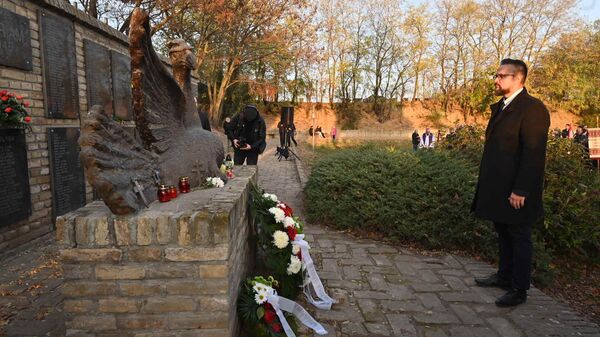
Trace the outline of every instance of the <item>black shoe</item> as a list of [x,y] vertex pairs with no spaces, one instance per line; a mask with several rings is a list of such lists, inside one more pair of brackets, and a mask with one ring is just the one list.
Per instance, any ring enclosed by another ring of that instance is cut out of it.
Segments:
[[527,294],[526,290],[511,289],[505,294],[498,299],[495,304],[500,307],[509,307],[518,305],[526,302],[527,298]]
[[507,290],[511,289],[511,283],[501,278],[496,274],[493,274],[488,277],[479,278],[475,278],[475,282],[478,286],[483,287],[496,287],[501,288]]

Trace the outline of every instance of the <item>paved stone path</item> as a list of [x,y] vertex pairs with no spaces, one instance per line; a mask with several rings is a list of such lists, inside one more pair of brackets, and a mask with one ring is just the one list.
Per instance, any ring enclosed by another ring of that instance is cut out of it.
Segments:
[[[430,257],[418,255],[408,250],[374,241],[354,238],[344,233],[308,224],[306,231],[319,272],[329,293],[338,301],[330,312],[307,307],[317,319],[326,325],[330,336],[358,337],[365,336],[487,337],[546,336],[600,336],[599,327],[587,321],[562,304],[535,289],[530,290],[528,303],[511,310],[498,308],[492,303],[503,291],[474,287],[472,279],[474,275],[484,275],[494,271],[490,265],[467,258],[454,256]],[[50,235],[31,244],[29,248],[0,258],[0,336],[22,337],[27,336],[64,336],[64,321],[60,306],[62,299],[58,290],[62,281],[60,268],[56,260],[56,248]],[[261,186],[292,206],[297,214],[302,216],[302,184],[306,179],[306,173],[292,161],[277,161],[270,143],[267,152],[259,159],[259,179]]]
[[58,287],[62,284],[62,272],[57,260],[57,248],[55,244],[53,235],[49,234],[42,238],[37,240],[13,253],[0,257],[0,336],[12,336],[16,337],[29,336],[33,337],[46,336],[58,337],[65,335],[64,318],[61,308],[62,297]]
[[[431,257],[419,255],[406,249],[371,240],[353,238],[347,234],[313,225],[306,225],[307,240],[311,245],[311,254],[317,262],[318,271],[330,295],[338,301],[331,311],[309,309],[321,323],[325,324],[331,336],[357,337],[362,336],[490,337],[547,336],[600,336],[600,329],[565,306],[535,288],[530,290],[528,302],[516,308],[497,308],[493,302],[502,294],[503,290],[475,287],[473,280],[474,276],[488,275],[495,270],[491,265],[468,258],[449,255],[438,257]],[[280,199],[300,211],[302,207],[302,188],[306,175],[302,169],[297,170],[294,161],[277,161],[273,148],[269,147],[259,161],[259,184],[268,192],[277,194]]]

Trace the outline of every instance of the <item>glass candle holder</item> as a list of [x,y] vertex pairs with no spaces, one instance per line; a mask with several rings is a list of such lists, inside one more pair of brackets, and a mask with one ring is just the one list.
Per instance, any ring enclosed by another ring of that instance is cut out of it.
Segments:
[[177,196],[177,188],[174,186],[170,186],[169,189],[169,195],[170,199],[175,199]]
[[179,182],[179,189],[180,193],[189,193],[190,191],[189,177],[185,176],[184,177],[180,177]]
[[157,194],[159,202],[166,202],[170,201],[170,197],[169,188],[165,185],[160,185],[158,189]]

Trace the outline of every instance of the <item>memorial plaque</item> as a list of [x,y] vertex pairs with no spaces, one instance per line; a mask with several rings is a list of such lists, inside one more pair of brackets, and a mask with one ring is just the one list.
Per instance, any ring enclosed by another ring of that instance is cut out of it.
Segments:
[[131,82],[131,62],[130,57],[111,50],[112,81],[113,94],[114,110],[115,116],[119,117],[125,120],[132,120],[132,105]]
[[44,75],[44,93],[46,101],[47,116],[53,118],[79,118],[78,86],[75,47],[75,40],[73,24],[70,20],[53,14],[45,10],[40,10],[41,34],[41,41]]
[[100,45],[89,40],[84,40],[85,70],[87,87],[88,107],[96,105],[101,105],[108,116],[113,116],[112,91],[111,85],[110,54],[108,49]]
[[49,128],[48,133],[53,199],[53,217],[59,216],[84,206],[86,202],[86,196],[83,167],[79,158],[80,149],[78,144],[78,140],[80,132],[79,128],[69,127],[63,127],[61,128]]
[[0,227],[9,225],[21,220],[26,219],[31,213],[31,203],[29,181],[25,132],[23,129],[0,129],[0,181],[2,184],[2,193],[0,193]]
[[28,18],[17,14],[0,7],[0,65],[32,71],[32,50],[31,43],[29,22]]

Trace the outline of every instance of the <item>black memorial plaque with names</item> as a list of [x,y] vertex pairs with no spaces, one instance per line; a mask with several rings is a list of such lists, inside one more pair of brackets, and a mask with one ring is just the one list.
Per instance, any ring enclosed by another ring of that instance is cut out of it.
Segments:
[[106,115],[113,116],[112,92],[111,83],[110,55],[109,50],[105,47],[89,40],[84,40],[85,69],[87,89],[88,105],[90,108],[95,105],[102,105]]
[[78,84],[77,77],[75,46],[75,39],[73,23],[68,19],[53,14],[45,10],[40,10],[39,14],[41,25],[41,41],[42,55],[44,67],[44,91],[46,102],[47,116],[51,118],[79,118]]
[[130,57],[111,50],[112,81],[114,110],[116,116],[125,120],[132,120],[132,112],[131,73],[130,67],[131,63]]
[[48,128],[48,135],[53,198],[53,217],[59,216],[84,206],[86,202],[86,194],[83,167],[79,158],[80,149],[78,144],[78,140],[80,132],[79,128],[71,127]]
[[31,204],[27,156],[27,151],[25,135],[25,130],[21,129],[0,129],[0,180],[2,183],[2,193],[0,193],[0,227],[10,225],[26,218],[31,214]]
[[31,71],[33,69],[32,62],[32,50],[30,34],[29,19],[0,7],[0,65]]

